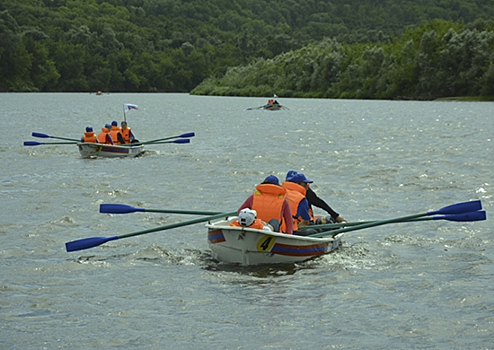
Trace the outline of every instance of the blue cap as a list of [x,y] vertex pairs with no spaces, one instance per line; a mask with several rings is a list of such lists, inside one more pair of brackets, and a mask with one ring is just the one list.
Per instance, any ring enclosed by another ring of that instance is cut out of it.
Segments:
[[86,127],[86,132],[93,132],[93,128],[89,126],[90,127]]
[[297,174],[298,173],[294,170],[290,170],[287,172],[286,179],[288,181],[290,181],[293,176]]
[[264,183],[270,183],[272,184],[279,185],[279,181],[277,177],[273,175],[269,175],[269,176],[265,178]]
[[309,183],[313,183],[313,181],[312,180],[308,180],[305,175],[301,173],[298,173],[291,177],[290,182],[298,183],[302,182]]
[[126,124],[127,126],[127,122],[126,121],[122,121],[121,124]]
[[105,127],[105,128],[110,129],[111,129],[111,125],[110,124],[106,124]]
[[112,121],[111,125],[114,126],[118,126],[118,122],[116,121]]

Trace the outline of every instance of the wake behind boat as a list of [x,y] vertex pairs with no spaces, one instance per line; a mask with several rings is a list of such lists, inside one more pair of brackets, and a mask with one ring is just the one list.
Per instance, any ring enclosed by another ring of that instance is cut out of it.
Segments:
[[265,264],[272,264],[295,263],[302,262],[331,252],[338,248],[344,233],[331,237],[317,238],[305,236],[300,236],[249,228],[247,227],[230,226],[231,222],[237,219],[236,215],[235,217],[231,217],[212,223],[205,224],[208,230],[208,244],[215,258],[219,261],[226,263],[240,264],[245,266]]
[[134,145],[132,144],[120,145],[102,144],[98,143],[79,142],[77,145],[80,153],[83,158],[106,157],[106,158],[127,157],[135,157],[141,155],[144,151],[144,144],[138,144]]

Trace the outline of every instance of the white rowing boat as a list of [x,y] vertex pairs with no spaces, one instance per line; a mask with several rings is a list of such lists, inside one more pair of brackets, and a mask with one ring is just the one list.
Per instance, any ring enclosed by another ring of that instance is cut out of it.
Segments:
[[219,261],[227,263],[240,264],[246,266],[252,265],[267,264],[295,263],[305,261],[331,252],[338,248],[340,244],[340,240],[344,233],[338,235],[334,237],[317,238],[304,236],[290,235],[280,233],[242,227],[230,226],[230,223],[238,217],[231,217],[224,220],[206,224],[208,231],[208,244],[215,258]]
[[139,155],[143,152],[144,145],[140,144],[136,145],[128,144],[130,145],[114,145],[94,143],[86,143],[80,142],[77,143],[80,153],[83,158],[102,157],[112,158],[119,157],[135,157]]

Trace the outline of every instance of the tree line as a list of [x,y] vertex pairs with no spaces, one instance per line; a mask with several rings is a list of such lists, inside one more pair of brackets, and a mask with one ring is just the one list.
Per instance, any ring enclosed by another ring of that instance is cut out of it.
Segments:
[[[410,62],[405,65],[406,54],[394,52],[411,40],[406,49],[420,54],[422,39],[429,52],[444,47],[443,38],[451,28],[454,40],[467,40],[467,30],[482,43],[482,48],[488,48],[489,38],[478,37],[492,32],[492,23],[488,20],[494,17],[494,3],[487,0],[330,0],[227,0],[3,0],[0,4],[0,91],[46,91],[182,92],[257,95],[279,90],[278,94],[323,96],[362,97],[416,96],[415,90],[425,91],[426,81],[414,89]],[[429,57],[424,50],[416,63],[422,72],[438,68],[437,61],[449,55],[441,51]],[[429,39],[410,37],[418,27],[436,26],[434,18],[441,18],[448,30],[432,28],[436,36]],[[239,72],[248,72],[252,69],[260,69],[268,75],[249,73],[244,86],[225,83]],[[485,72],[478,86],[489,79],[487,59],[479,56],[473,62]],[[481,72],[472,70],[453,84],[452,91],[464,91],[463,83],[470,75],[479,76]],[[388,80],[399,87],[388,87],[386,94],[381,92]],[[377,74],[374,64],[388,65]],[[451,47],[451,54],[461,55]],[[478,87],[472,88],[471,93],[480,91]]]
[[494,25],[492,21],[466,26],[462,23],[436,20],[408,31],[388,43],[370,44],[343,44],[334,39],[326,39],[317,44],[307,46],[301,49],[282,54],[272,59],[258,59],[248,65],[229,68],[224,76],[208,78],[193,90],[191,94],[216,95],[262,96],[272,96],[274,92],[280,96],[291,97],[347,98],[368,99],[434,99],[448,97],[478,97],[484,99],[494,99]]

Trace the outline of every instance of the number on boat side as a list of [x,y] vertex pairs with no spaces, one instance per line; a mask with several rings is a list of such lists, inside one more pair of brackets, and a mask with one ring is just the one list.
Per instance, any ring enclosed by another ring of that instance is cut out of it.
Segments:
[[102,150],[102,146],[100,145],[99,145],[95,147],[95,152],[100,152]]
[[265,236],[258,241],[257,246],[257,250],[263,252],[261,251],[267,252],[265,251],[270,251],[273,247],[275,243],[275,238],[271,236]]

